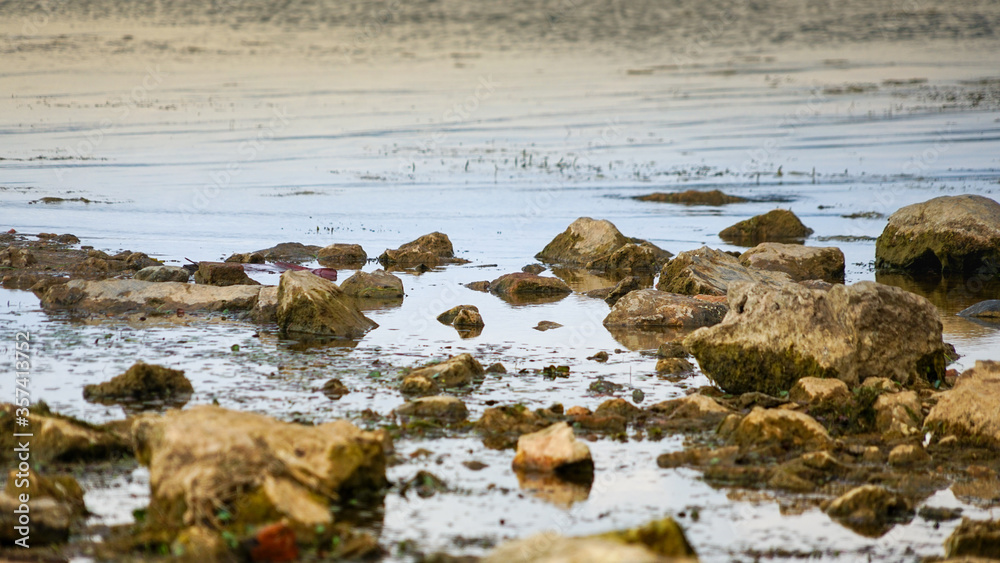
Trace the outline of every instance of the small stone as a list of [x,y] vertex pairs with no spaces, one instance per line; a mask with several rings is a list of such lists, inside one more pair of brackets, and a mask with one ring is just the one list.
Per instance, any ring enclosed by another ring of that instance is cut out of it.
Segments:
[[472,290],[482,292],[488,292],[490,287],[490,281],[477,281],[464,284],[464,286]]
[[507,370],[502,363],[497,362],[492,364],[486,368],[486,373],[502,374],[506,374]]
[[324,383],[322,389],[322,393],[329,398],[335,400],[339,400],[344,395],[350,393],[350,391],[345,384],[344,385],[340,379],[334,378]]
[[410,372],[406,379],[425,377],[446,388],[468,386],[477,378],[482,377],[485,371],[480,363],[468,353],[454,356],[442,362],[425,366]]
[[682,358],[659,358],[655,368],[656,372],[662,375],[674,375],[693,372],[695,368],[693,364],[687,360]]
[[542,320],[533,328],[536,330],[541,331],[545,331],[562,327],[563,325],[555,322]]
[[586,359],[601,362],[607,362],[609,358],[608,352],[604,351],[600,351]]
[[931,459],[925,450],[920,446],[911,444],[903,444],[897,446],[891,450],[888,459],[889,464],[895,467],[907,467],[924,463]]
[[896,522],[909,521],[913,515],[913,510],[905,499],[877,485],[863,485],[852,490],[831,502],[825,512],[858,533],[871,537],[880,537],[886,529]]
[[335,243],[324,247],[317,252],[316,259],[322,265],[326,267],[341,266],[359,266],[364,265],[367,261],[367,254],[360,245],[352,244]]
[[475,460],[462,461],[462,465],[469,469],[473,471],[479,471],[490,466],[482,462]]
[[838,379],[809,377],[798,380],[789,392],[789,399],[800,403],[815,404],[837,405],[844,404],[851,400],[852,396],[846,384]]
[[661,344],[657,349],[656,356],[660,358],[684,358],[688,356],[688,354],[681,341],[669,341]]
[[589,448],[575,437],[572,429],[566,422],[559,422],[537,432],[523,435],[518,439],[517,452],[512,463],[513,468],[518,471],[546,473],[550,472],[590,474],[592,479],[593,463]]
[[405,417],[451,421],[459,421],[467,419],[469,413],[465,404],[457,398],[449,396],[425,396],[408,402],[398,407],[393,411],[400,417]]
[[750,246],[765,242],[781,242],[804,239],[813,233],[813,230],[805,226],[794,213],[788,210],[776,209],[730,226],[719,233],[720,238],[728,242],[746,246]]
[[520,271],[532,274],[539,274],[545,271],[546,267],[539,264],[532,264],[526,265]]
[[341,283],[340,288],[343,293],[349,296],[367,299],[384,299],[391,300],[404,298],[404,291],[402,281],[399,277],[380,269],[370,273],[359,271]]
[[827,449],[834,443],[825,428],[811,417],[803,413],[782,409],[765,409],[756,406],[740,423],[733,436],[734,442],[744,448],[751,448],[770,445],[777,445],[784,449],[793,449],[804,448],[808,450]]

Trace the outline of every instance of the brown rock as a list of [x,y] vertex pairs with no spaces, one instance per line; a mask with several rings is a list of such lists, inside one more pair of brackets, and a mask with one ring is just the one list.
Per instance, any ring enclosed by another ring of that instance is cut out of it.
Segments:
[[257,301],[251,312],[251,318],[256,322],[262,324],[276,322],[277,318],[278,296],[278,286],[262,286],[260,290]]
[[757,282],[777,287],[791,282],[791,278],[786,273],[748,268],[740,263],[739,259],[727,253],[706,247],[680,253],[663,267],[656,288],[662,291],[687,295],[699,295],[726,296],[731,285],[737,282]]
[[895,523],[912,520],[913,511],[908,502],[903,498],[890,492],[881,486],[873,485],[863,485],[852,490],[831,502],[826,511],[829,515],[860,534],[871,537],[879,537]]
[[674,294],[652,289],[631,291],[617,302],[603,322],[604,326],[616,326],[642,328],[672,327],[677,328],[693,328],[712,325],[721,322],[728,309],[725,305],[708,302],[683,295]]
[[694,371],[695,367],[691,362],[683,358],[659,358],[655,367],[656,372],[660,374],[677,374],[686,373]]
[[560,279],[553,277],[544,277],[523,272],[519,272],[504,275],[490,282],[489,288],[490,292],[501,297],[511,299],[540,296],[564,296],[572,292],[568,285]]
[[142,269],[136,272],[134,279],[142,281],[157,282],[174,282],[187,283],[190,277],[190,273],[184,268],[173,266],[151,266]]
[[730,289],[730,310],[721,324],[698,330],[685,338],[684,345],[697,359],[704,373],[729,394],[757,391],[775,395],[788,389],[803,377],[838,378],[852,388],[869,376],[888,376],[904,384],[942,379],[945,367],[945,349],[941,337],[942,325],[936,308],[926,299],[897,288],[870,282],[860,282],[850,286],[836,286],[829,291],[811,290],[796,284],[789,284],[776,288],[761,284],[741,284]]
[[[31,463],[44,465],[52,462],[69,463],[79,461],[115,458],[126,452],[126,446],[118,437],[106,430],[75,419],[50,412],[43,402],[32,404],[30,420],[32,437],[30,446]],[[10,403],[0,404],[0,461],[7,463],[12,468],[18,460],[15,449],[19,445],[13,433],[22,432],[23,428],[15,425],[16,407]]]
[[251,279],[244,270],[241,264],[228,262],[203,262],[198,263],[198,269],[195,273],[194,280],[196,284],[200,284],[218,286],[222,287],[236,285],[260,285],[259,283]]
[[937,403],[931,410],[924,423],[925,428],[932,429],[941,434],[953,434],[963,441],[1000,446],[1000,365],[999,361],[977,361],[974,367],[962,373],[953,389],[939,394]]
[[324,395],[329,398],[334,400],[338,400],[343,396],[351,392],[344,383],[338,378],[333,378],[325,382],[321,390]]
[[617,285],[610,289],[607,295],[604,299],[609,305],[613,306],[623,297],[629,293],[636,290],[643,289],[645,285],[640,278],[633,276],[628,276],[620,281]]
[[354,244],[334,243],[320,249],[316,253],[316,258],[319,263],[325,267],[346,266],[352,266],[359,267],[364,265],[367,261],[367,254],[360,245]]
[[801,245],[766,242],[758,245],[743,253],[739,259],[744,266],[757,269],[783,272],[789,275],[793,281],[824,280],[835,283],[844,281],[845,267],[845,259],[842,251],[834,247],[809,247]]
[[417,377],[425,377],[444,388],[468,386],[475,380],[483,377],[485,371],[480,363],[469,354],[465,353],[450,358],[440,363],[428,365],[410,372],[406,379]]
[[725,229],[719,233],[720,238],[734,244],[746,246],[751,246],[764,242],[779,242],[804,239],[813,233],[813,230],[803,225],[796,215],[789,210],[777,209],[735,224]]
[[423,396],[436,395],[440,392],[440,387],[428,376],[424,374],[418,374],[416,375],[407,375],[401,383],[400,392],[405,395]]
[[738,445],[745,448],[773,445],[777,445],[785,449],[793,449],[804,448],[809,450],[828,449],[833,442],[825,428],[814,419],[804,413],[783,409],[764,409],[756,407],[741,420],[733,435],[733,441]]
[[193,387],[182,371],[151,364],[146,364],[140,361],[131,366],[125,373],[119,375],[104,383],[84,386],[83,395],[86,401],[108,404],[127,402],[143,402],[157,400],[164,400],[174,405],[184,405],[194,391]]
[[370,273],[359,271],[341,283],[340,288],[343,293],[349,296],[366,299],[402,299],[404,295],[402,280],[398,277],[383,270],[379,269]]
[[888,458],[888,463],[895,467],[908,467],[928,462],[931,458],[929,455],[921,446],[912,444],[902,444],[893,448],[890,452]]
[[595,416],[604,416],[613,415],[620,416],[628,420],[645,415],[643,410],[623,399],[619,398],[613,398],[602,402],[594,412]]
[[469,413],[465,404],[457,398],[449,396],[426,396],[406,402],[394,410],[395,414],[403,418],[413,418],[432,419],[446,421],[459,421],[467,419]]
[[593,463],[589,449],[585,444],[575,438],[572,428],[564,422],[559,422],[539,431],[523,435],[518,439],[516,456],[511,464],[516,471],[548,473],[559,471],[560,473],[593,472]]
[[273,247],[248,253],[251,257],[255,255],[262,257],[263,261],[268,262],[282,261],[286,262],[297,263],[310,262],[316,259],[317,254],[322,250],[321,247],[314,245],[306,245],[295,242],[286,242],[278,244]]
[[261,290],[261,286],[240,285],[221,287],[173,282],[152,282],[113,279],[96,281],[72,280],[66,283],[49,287],[41,297],[42,307],[49,309],[73,309],[102,314],[111,314],[138,311],[154,314],[165,314],[177,309],[189,311],[251,310],[255,305]]
[[876,416],[876,426],[879,431],[888,437],[896,438],[910,436],[919,432],[923,425],[923,418],[920,399],[914,391],[903,391],[905,392],[880,394],[874,405]]
[[708,191],[696,190],[693,189],[682,192],[668,193],[659,192],[643,196],[638,196],[633,199],[643,201],[689,205],[719,206],[734,203],[740,203],[750,201],[745,198],[726,194],[717,189]]
[[461,312],[467,310],[477,314],[478,316],[479,312],[478,307],[471,305],[458,305],[441,314],[436,319],[443,324],[452,325]]
[[404,268],[421,266],[432,268],[442,264],[468,262],[461,259],[455,258],[453,246],[447,235],[439,232],[434,232],[402,245],[396,250],[387,250],[379,257],[379,261],[385,266],[393,265]]
[[588,217],[581,217],[575,221],[562,233],[556,236],[535,258],[544,262],[570,265],[583,266],[593,261],[608,257],[617,250],[631,242],[611,222],[604,220],[595,220]]
[[611,272],[655,273],[670,258],[670,253],[644,241],[642,244],[628,243],[606,256],[587,262],[585,268]]
[[916,273],[945,273],[970,274],[984,267],[995,269],[1000,260],[1000,203],[984,196],[967,194],[956,196],[944,196],[901,208],[890,216],[888,223],[876,242],[876,268],[883,270],[904,270]]
[[789,393],[789,399],[793,401],[811,404],[844,404],[850,401],[852,397],[849,389],[844,382],[836,379],[823,379],[812,377],[806,377],[797,381]]
[[961,523],[944,542],[946,558],[970,558],[974,557],[985,558],[992,560],[1000,559],[1000,520],[979,521],[963,518]]
[[366,317],[352,304],[347,301],[339,288],[335,284],[308,271],[289,271],[282,272],[278,292],[278,304],[276,315],[281,332],[287,334],[301,334],[325,337],[357,338],[378,325]]

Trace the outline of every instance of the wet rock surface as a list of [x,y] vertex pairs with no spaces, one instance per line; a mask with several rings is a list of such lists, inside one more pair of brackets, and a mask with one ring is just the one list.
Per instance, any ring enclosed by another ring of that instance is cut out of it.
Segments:
[[963,518],[962,522],[945,541],[945,556],[951,558],[966,557],[995,559],[1000,558],[1000,520],[979,521]]
[[854,489],[832,501],[826,510],[829,515],[846,526],[863,535],[878,537],[886,533],[893,524],[899,522],[907,522],[912,519],[914,512],[906,500],[882,487],[875,485],[865,485]]
[[460,399],[449,396],[429,396],[415,399],[397,407],[394,411],[397,416],[402,417],[430,419],[448,421],[458,421],[465,420],[468,416],[469,412],[467,407]]
[[[444,361],[416,369],[407,374],[403,380],[402,385],[405,393],[407,388],[428,391],[439,388],[452,388],[469,386],[484,375],[485,371],[481,364],[470,354],[466,353],[451,357]],[[426,385],[428,381],[433,385]]]
[[903,270],[915,273],[945,273],[970,274],[985,267],[995,272],[1000,260],[1000,203],[981,195],[961,195],[957,196],[944,196],[901,208],[890,216],[888,223],[876,243],[875,256],[876,268],[887,270]]
[[783,272],[789,275],[793,281],[822,280],[833,283],[843,283],[845,274],[845,259],[842,251],[834,247],[811,247],[800,245],[770,242],[764,242],[743,253],[739,259],[744,266],[756,269]]
[[669,203],[689,205],[720,206],[735,203],[741,203],[749,201],[748,199],[738,196],[726,194],[719,190],[686,190],[688,191],[670,193],[658,192],[634,198],[641,201],[664,203]]
[[[941,337],[941,323],[936,309],[925,299],[899,289],[870,282],[860,282],[851,286],[837,286],[828,291],[812,290],[793,284],[775,288],[760,284],[746,284],[735,287],[729,294],[730,310],[721,324],[697,330],[684,340],[684,346],[694,354],[705,373],[727,392],[738,393],[757,391],[773,394],[788,390],[802,377],[838,378],[852,387],[871,376],[886,376],[905,384],[941,380],[944,375],[944,347]],[[895,319],[892,323],[880,322],[887,318]]]
[[360,245],[356,244],[339,243],[335,243],[326,246],[320,249],[316,252],[316,260],[322,265],[326,267],[341,266],[353,267],[358,267],[362,266],[366,263],[368,258],[366,253]]
[[118,403],[141,403],[160,402],[182,407],[190,397],[194,390],[190,381],[184,376],[184,372],[156,365],[137,362],[124,373],[104,383],[84,386],[84,398],[89,401],[109,404]]
[[398,300],[403,298],[404,292],[402,280],[398,277],[380,269],[369,273],[360,271],[343,281],[340,285],[341,291],[348,296],[366,299]]
[[706,247],[702,247],[696,250],[681,252],[663,267],[656,288],[662,291],[687,295],[704,295],[725,296],[732,284],[739,282],[756,282],[777,286],[790,282],[791,278],[786,273],[748,268],[739,262],[738,258],[730,254]]
[[172,314],[180,310],[187,312],[202,311],[248,311],[254,307],[261,290],[260,285],[235,285],[223,287],[173,282],[151,282],[135,280],[104,280],[94,281],[74,280],[67,283],[51,286],[41,296],[41,306],[51,309],[70,309],[95,314],[113,314],[131,312],[144,312],[150,315],[161,315]]
[[280,330],[286,334],[299,334],[318,337],[343,337],[348,338],[360,336],[378,325],[365,316],[351,303],[346,300],[342,291],[333,283],[307,271],[287,271],[282,274],[278,289],[276,317]]
[[607,257],[630,242],[609,220],[597,220],[587,217],[581,217],[572,223],[564,232],[559,234],[541,251],[535,257],[543,262],[567,265],[583,266],[593,261]]
[[200,262],[194,276],[195,283],[222,287],[236,285],[261,285],[249,277],[244,270],[241,264],[229,262]]
[[812,234],[813,230],[805,226],[795,214],[788,210],[777,209],[735,224],[725,229],[719,233],[720,238],[731,243],[744,246],[751,246],[765,242],[779,242],[800,241]]
[[502,275],[489,283],[489,292],[513,303],[530,302],[541,299],[560,299],[572,292],[569,286],[559,278],[543,276],[522,272]]
[[134,279],[142,281],[159,282],[176,282],[185,283],[189,281],[190,277],[190,272],[183,268],[174,266],[149,266],[136,272]]
[[685,328],[694,328],[713,325],[722,321],[728,309],[725,305],[706,301],[683,295],[669,293],[653,289],[644,289],[630,292],[619,300],[613,307],[602,323],[606,326],[622,326],[642,328],[658,328],[662,327]]
[[377,258],[383,267],[416,268],[432,268],[447,264],[459,264],[464,263],[468,261],[455,257],[453,245],[446,233],[434,232],[422,236],[393,250],[387,249]]
[[1000,322],[1000,299],[992,299],[979,302],[957,313],[960,316],[978,318],[996,322]]
[[1000,403],[1000,362],[990,361],[977,361],[974,367],[962,373],[953,389],[940,394],[937,403],[931,410],[924,422],[925,427],[954,435],[968,441],[996,446],[1000,444],[1000,411],[997,407]]
[[593,462],[589,448],[582,442],[576,439],[572,428],[566,422],[559,422],[542,430],[520,436],[517,443],[517,451],[511,466],[516,470],[531,473],[557,473],[568,480],[591,480],[593,472]]
[[[32,436],[30,453],[32,462],[44,465],[113,459],[119,457],[127,451],[127,444],[115,434],[105,429],[71,418],[52,413],[45,403],[35,404],[31,412]],[[20,431],[15,424],[17,409],[14,405],[6,403],[0,406],[0,429],[3,433],[0,437],[0,445],[5,446],[0,453],[0,460],[13,464],[18,458],[14,448],[19,446],[13,434]]]

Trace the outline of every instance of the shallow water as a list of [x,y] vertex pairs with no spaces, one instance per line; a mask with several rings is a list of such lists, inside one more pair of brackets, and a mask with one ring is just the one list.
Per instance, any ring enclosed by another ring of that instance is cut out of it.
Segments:
[[[385,414],[404,400],[390,385],[397,369],[468,350],[485,364],[501,361],[511,373],[487,380],[464,398],[475,418],[492,402],[596,407],[605,398],[586,391],[599,376],[644,391],[648,405],[709,383],[700,374],[676,384],[655,377],[655,360],[638,352],[657,345],[657,335],[610,332],[601,325],[608,305],[576,293],[556,302],[515,306],[460,285],[518,270],[577,216],[609,219],[623,231],[676,253],[703,245],[734,250],[715,234],[732,223],[780,206],[794,211],[815,233],[806,244],[840,246],[847,258],[847,282],[877,279],[926,295],[940,308],[947,339],[963,356],[954,367],[965,369],[977,359],[1000,359],[1000,329],[953,316],[978,300],[1000,297],[997,287],[972,281],[942,286],[874,274],[874,241],[895,209],[936,196],[970,192],[1000,198],[1000,127],[994,3],[965,2],[946,14],[927,7],[842,4],[843,22],[833,22],[777,2],[714,32],[709,9],[689,21],[654,3],[606,14],[597,3],[578,3],[543,25],[530,18],[516,33],[507,21],[491,28],[489,2],[439,11],[404,5],[374,35],[357,37],[368,11],[339,25],[324,3],[301,2],[291,7],[316,16],[303,25],[283,10],[271,23],[258,21],[264,3],[239,3],[231,12],[178,14],[178,2],[149,16],[100,17],[112,1],[49,5],[46,23],[26,32],[15,4],[0,25],[0,81],[13,95],[0,98],[0,223],[23,233],[71,232],[98,249],[143,251],[172,263],[217,259],[283,242],[361,244],[371,257],[433,230],[447,233],[467,265],[401,276],[407,293],[402,305],[367,312],[381,326],[356,342],[311,347],[277,339],[272,328],[235,321],[86,321],[43,313],[30,292],[0,290],[0,348],[8,350],[14,332],[27,329],[37,336],[32,395],[62,412],[97,422],[121,418],[122,409],[84,403],[81,387],[116,376],[138,359],[185,370],[197,390],[192,400],[298,420],[357,419],[365,408]],[[585,500],[552,503],[521,489],[509,467],[511,452],[487,450],[471,435],[397,443],[403,456],[424,447],[435,455],[390,469],[394,480],[427,468],[455,489],[428,499],[389,493],[379,531],[382,545],[415,538],[422,548],[477,554],[495,542],[552,528],[573,535],[614,529],[681,512],[691,542],[705,562],[744,559],[753,551],[821,552],[823,560],[897,559],[936,554],[956,521],[934,528],[920,517],[880,539],[863,538],[829,520],[810,497],[712,489],[692,471],[657,469],[655,456],[682,446],[678,440],[592,443],[598,478]],[[145,469],[91,474],[88,504],[103,506],[93,524],[123,523],[144,503]],[[635,201],[631,196],[687,188],[719,189],[754,200],[724,207],[691,207]],[[481,335],[467,340],[433,317],[463,302],[478,306],[487,324]],[[946,489],[926,503],[964,507],[966,516],[996,517],[996,508],[967,505]],[[568,380],[515,372],[554,364],[571,366]],[[337,402],[317,389],[335,375],[353,391]],[[419,14],[434,14],[451,25],[440,37]],[[570,282],[578,292],[608,284],[585,276]],[[646,29],[663,18],[677,30],[673,35]],[[614,353],[605,365],[585,360],[599,349]],[[85,198],[92,202],[38,203],[42,197]],[[459,463],[473,458],[491,466],[474,473]],[[544,319],[565,325],[542,333],[531,328]],[[13,382],[2,379],[0,393],[10,397]],[[275,275],[255,273],[258,281],[275,284]],[[184,29],[162,25],[179,17]],[[876,218],[845,218],[870,211]]]

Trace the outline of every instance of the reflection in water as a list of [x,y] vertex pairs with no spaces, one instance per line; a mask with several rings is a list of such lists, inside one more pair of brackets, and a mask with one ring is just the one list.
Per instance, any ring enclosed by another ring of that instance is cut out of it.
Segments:
[[526,473],[518,471],[517,476],[520,488],[531,493],[536,497],[564,508],[569,508],[574,504],[588,499],[593,480],[584,483],[567,481],[554,474],[544,474]]
[[624,278],[635,275],[640,281],[643,287],[651,287],[653,282],[653,276],[618,272],[612,272],[602,273],[584,269],[570,268],[557,268],[552,268],[552,274],[561,279],[575,291],[581,293],[599,289],[613,287]]
[[875,277],[877,282],[898,287],[925,297],[946,314],[953,314],[981,301],[1000,298],[1000,278],[981,276],[964,277],[958,276],[912,276],[905,274],[876,272]]
[[607,327],[613,338],[628,349],[633,351],[655,349],[665,342],[681,340],[695,329],[680,329],[664,328],[659,330],[645,329],[638,329],[626,327]]

